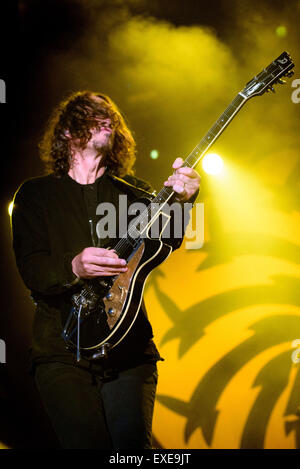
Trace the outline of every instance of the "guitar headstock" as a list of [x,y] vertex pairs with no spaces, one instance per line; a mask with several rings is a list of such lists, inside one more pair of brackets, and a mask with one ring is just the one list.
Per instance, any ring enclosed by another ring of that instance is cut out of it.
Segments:
[[291,69],[295,66],[291,58],[287,52],[284,52],[260,73],[247,83],[246,87],[239,93],[246,98],[249,98],[258,95],[262,95],[262,94],[271,90],[274,92],[273,85],[278,83],[283,85],[286,81],[281,78],[284,77],[291,77],[294,73]]

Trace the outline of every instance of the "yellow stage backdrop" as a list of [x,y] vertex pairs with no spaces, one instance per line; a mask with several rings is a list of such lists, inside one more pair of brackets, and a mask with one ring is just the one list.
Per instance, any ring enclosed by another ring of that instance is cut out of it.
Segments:
[[201,250],[185,249],[185,244],[177,251],[149,277],[145,297],[154,330],[156,342],[165,361],[159,363],[159,385],[154,420],[154,439],[156,447],[171,448],[300,448],[300,359],[297,353],[297,340],[300,353],[299,235],[300,231],[300,214],[292,204],[298,201],[297,196],[287,204],[286,182],[297,174],[297,155],[290,150],[262,158],[255,168],[255,175],[236,168],[227,161],[223,174],[216,178],[206,176],[204,183],[214,195],[204,203],[205,241]]

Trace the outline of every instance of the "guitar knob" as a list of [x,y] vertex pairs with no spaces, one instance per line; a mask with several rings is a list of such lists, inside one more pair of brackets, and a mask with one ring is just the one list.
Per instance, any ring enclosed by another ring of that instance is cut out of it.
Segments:
[[100,347],[99,351],[92,356],[92,359],[106,358],[107,357],[110,346],[110,344],[109,343],[105,343]]
[[108,311],[107,311],[110,316],[116,315],[115,314],[115,309],[113,308],[109,308]]

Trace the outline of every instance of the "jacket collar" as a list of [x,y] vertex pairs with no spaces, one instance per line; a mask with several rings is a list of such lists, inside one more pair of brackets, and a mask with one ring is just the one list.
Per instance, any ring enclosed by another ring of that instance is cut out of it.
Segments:
[[138,178],[134,178],[134,180],[137,184],[133,184],[124,179],[123,179],[112,174],[108,172],[108,176],[114,181],[122,186],[124,186],[136,194],[138,193],[138,196],[141,196],[141,194],[148,197],[152,197],[155,195],[149,191],[146,190],[138,185]]

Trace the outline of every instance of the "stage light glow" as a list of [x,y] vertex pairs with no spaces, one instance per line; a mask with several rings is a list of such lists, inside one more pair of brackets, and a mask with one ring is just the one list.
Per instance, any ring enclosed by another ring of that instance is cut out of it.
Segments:
[[150,154],[150,158],[153,159],[157,159],[159,157],[159,153],[158,150],[154,149],[152,150],[151,150]]
[[279,37],[285,37],[287,34],[287,28],[285,26],[281,25],[276,28],[276,35]]
[[13,207],[14,204],[12,200],[8,206],[8,211],[10,217],[12,215]]
[[205,155],[202,162],[202,166],[204,170],[207,174],[213,175],[217,175],[221,173],[223,169],[223,161],[221,157],[218,154],[214,153],[210,153],[206,155]]

